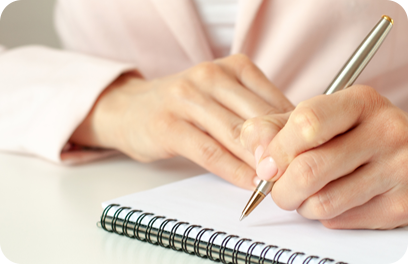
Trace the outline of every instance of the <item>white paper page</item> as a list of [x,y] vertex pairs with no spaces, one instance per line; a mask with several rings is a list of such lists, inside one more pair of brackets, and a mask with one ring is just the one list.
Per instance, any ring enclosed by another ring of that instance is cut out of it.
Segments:
[[301,251],[307,254],[333,258],[337,261],[343,261],[351,264],[356,263],[385,264],[395,262],[403,256],[408,244],[408,227],[385,231],[371,230],[331,230],[326,228],[319,222],[306,219],[294,212],[289,212],[282,210],[276,206],[271,198],[266,198],[243,222],[239,221],[240,214],[252,193],[234,186],[211,174],[207,174],[145,191],[102,203],[104,207],[112,203],[116,203],[160,215],[184,221],[232,234],[275,245],[295,251]]

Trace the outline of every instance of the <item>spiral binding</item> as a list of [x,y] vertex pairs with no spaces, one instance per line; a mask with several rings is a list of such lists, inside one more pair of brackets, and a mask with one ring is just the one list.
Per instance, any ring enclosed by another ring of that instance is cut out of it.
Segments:
[[227,264],[227,261],[225,259],[225,250],[227,249],[227,245],[229,241],[233,238],[240,238],[236,235],[229,235],[225,237],[221,244],[220,250],[219,253],[219,258],[221,262]]
[[141,238],[139,235],[139,230],[142,222],[145,217],[149,215],[155,215],[152,213],[141,213],[137,219],[135,223],[134,229],[133,230],[133,234],[135,238],[141,241],[146,241],[146,235],[145,238]]
[[279,260],[283,253],[287,251],[288,252],[292,251],[291,250],[283,248],[279,250],[275,255],[273,259],[273,264],[276,264],[274,263],[278,264],[279,262]]
[[119,217],[120,213],[124,210],[128,209],[132,209],[129,207],[120,207],[119,209],[115,211],[113,218],[113,220],[111,224],[111,227],[112,231],[120,235],[123,235],[123,230],[120,234],[116,229],[117,219],[118,221]]
[[135,213],[142,212],[141,210],[131,210],[126,216],[124,221],[123,228],[123,234],[124,232],[125,236],[127,236],[131,238],[133,238],[133,236],[129,235],[128,232],[128,225],[130,221],[131,216]]
[[317,259],[320,257],[312,255],[310,256],[309,256],[304,260],[303,264],[309,264],[312,259]]
[[318,263],[320,264],[324,264],[328,262],[329,261],[330,262],[334,262],[334,260],[329,258],[325,258],[323,259]]
[[100,222],[101,222],[101,225],[103,229],[109,232],[113,232],[113,230],[108,230],[106,227],[106,218],[110,209],[116,206],[121,206],[118,204],[111,204],[107,206],[104,210],[102,214]]
[[227,233],[223,232],[217,231],[212,234],[209,240],[207,245],[206,250],[207,255],[210,260],[217,261],[217,259],[213,258],[212,253],[213,252],[212,249],[213,248],[215,239],[220,235],[223,235]]
[[278,247],[273,245],[269,245],[265,247],[261,252],[259,260],[259,264],[264,264],[265,260],[266,260],[266,256],[269,250],[273,248],[278,248]]
[[167,245],[166,246],[163,242],[163,234],[165,230],[164,230],[166,225],[171,222],[177,222],[177,219],[165,219],[160,226],[158,232],[157,240],[159,245],[166,248],[171,246]]
[[169,240],[169,244],[172,249],[178,251],[182,250],[177,248],[175,245],[175,239],[177,232],[177,230],[181,225],[186,224],[184,225],[189,225],[189,223],[187,222],[177,222],[173,227],[170,233]]
[[146,233],[145,238],[146,236],[146,241],[150,243],[155,245],[159,243],[157,242],[153,242],[151,239],[151,231],[155,222],[159,219],[165,219],[165,217],[163,216],[155,216],[153,217],[152,217],[147,226]]
[[[220,261],[223,263],[239,264],[238,260],[239,254],[245,254],[244,260],[241,255],[240,261],[245,261],[245,264],[251,264],[255,262],[251,258],[255,258],[254,249],[260,246],[264,246],[258,258],[257,256],[257,264],[265,264],[266,261],[272,261],[272,264],[279,264],[283,254],[291,252],[291,249],[282,248],[278,250],[278,246],[272,245],[266,245],[262,242],[255,242],[251,243],[245,253],[240,250],[241,246],[253,240],[246,238],[240,238],[236,235],[228,235],[224,232],[216,231],[210,228],[203,228],[198,225],[191,225],[187,222],[178,221],[177,219],[171,219],[164,216],[156,216],[152,213],[144,212],[141,210],[133,210],[129,207],[122,207],[118,204],[110,204],[104,210],[101,216],[100,222],[103,229],[109,232],[114,232],[120,235],[123,235],[153,244],[179,251],[183,251],[189,254],[193,254],[203,258],[207,258],[214,261]],[[203,243],[202,238],[207,231],[212,233],[205,247],[205,254],[200,253],[200,243]],[[219,235],[225,236],[219,246],[217,258],[213,256],[215,241]],[[295,259],[300,256],[305,256],[304,252],[294,252],[289,257],[286,263],[291,264],[295,263]],[[310,255],[304,259],[303,264],[309,264],[314,260],[320,260],[319,256]],[[317,264],[326,264],[335,261],[329,258],[322,258]],[[116,207],[109,226],[106,222],[109,212]],[[272,260],[267,259],[267,254],[272,249],[277,250]],[[226,259],[226,250],[232,251],[231,262]],[[191,230],[200,229],[194,239],[190,236]],[[166,226],[171,222],[175,222],[170,232],[165,230]],[[146,226],[142,225],[142,221],[148,216],[152,216]],[[178,234],[177,231],[183,225],[187,225],[182,235]],[[176,245],[176,236],[181,236],[180,249]],[[123,219],[118,216],[125,210],[130,210]],[[232,249],[227,245],[233,239],[237,240]],[[165,233],[169,234],[167,243],[163,242],[163,237]],[[130,220],[135,213],[140,213],[134,222]],[[155,228],[154,225],[158,219],[162,220],[160,226]],[[118,230],[118,220],[123,221],[121,230]],[[129,233],[129,224],[134,225],[130,235]],[[192,245],[188,243],[190,238],[194,240]],[[344,262],[337,262],[337,264],[348,264]],[[193,251],[189,251],[188,246],[192,247]],[[154,229],[157,234],[151,234]],[[142,232],[145,236],[140,236]]]
[[248,249],[245,257],[245,263],[251,263],[251,257],[253,256],[253,252],[256,247],[256,246],[260,245],[264,245],[266,243],[260,242],[255,242],[251,244]]
[[293,263],[295,259],[298,255],[304,255],[304,253],[302,252],[295,252],[295,253],[291,255],[287,262],[287,264],[293,264]]
[[235,244],[234,249],[232,255],[232,264],[238,264],[238,256],[239,250],[241,246],[244,242],[248,242],[252,241],[251,239],[243,238],[241,239]]
[[207,258],[207,255],[201,255],[199,251],[199,247],[201,240],[201,239],[205,232],[210,231],[210,232],[215,230],[214,229],[208,228],[204,228],[200,230],[195,239],[194,244],[194,254],[202,258]]
[[[201,226],[199,225],[190,225],[185,231],[183,234],[181,241],[181,247],[184,252],[190,254],[187,247],[187,241],[189,237],[190,232],[195,228],[201,228]],[[191,252],[191,254],[194,254],[194,252]]]

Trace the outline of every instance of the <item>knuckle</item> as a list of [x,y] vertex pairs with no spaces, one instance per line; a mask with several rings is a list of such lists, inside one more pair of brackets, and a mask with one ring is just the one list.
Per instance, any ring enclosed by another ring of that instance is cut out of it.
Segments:
[[211,62],[204,62],[195,66],[192,70],[193,75],[197,80],[202,81],[209,81],[222,72],[222,70],[220,66],[215,63]]
[[251,118],[253,119],[249,119],[242,124],[241,135],[241,139],[244,139],[251,135],[253,133],[261,128],[261,122],[260,118]]
[[262,131],[262,129],[265,123],[262,119],[261,117],[254,117],[256,118],[249,119],[243,123],[240,129],[240,138],[241,144],[245,147],[250,147],[252,150],[252,147],[257,147],[255,146],[251,146],[251,144],[255,144],[259,142],[255,142],[259,135],[259,131]]
[[312,213],[315,218],[320,220],[329,219],[334,217],[335,209],[334,201],[330,195],[324,192],[319,192],[317,193],[308,199],[310,199],[310,209]]
[[[299,105],[291,115],[291,117],[295,126],[300,132],[301,135],[308,141],[313,141],[319,133],[320,129],[320,119],[316,111],[310,106],[303,103],[300,103]],[[324,142],[317,142],[318,145]]]
[[245,73],[249,73],[251,74],[256,73],[259,71],[257,66],[253,63],[249,57],[243,54],[237,54],[237,61],[236,65],[239,65],[241,69],[240,71],[241,71],[240,75],[243,75],[245,71]]
[[354,89],[350,89],[350,92],[355,93],[353,97],[357,100],[355,103],[356,107],[360,108],[362,109],[361,113],[368,115],[374,114],[378,112],[378,110],[389,104],[388,100],[387,100],[382,96],[373,88],[369,86],[362,85],[358,85],[354,87],[352,88]]
[[247,55],[241,53],[235,54],[230,57],[232,58],[238,62],[245,64],[252,64],[251,60],[250,59]]
[[230,64],[236,69],[238,70],[238,76],[241,76],[244,71],[252,71],[258,68],[255,65],[247,55],[240,53],[228,57],[229,63]]
[[382,137],[389,148],[392,149],[400,148],[402,142],[408,142],[408,121],[406,116],[403,112],[396,110],[392,109],[391,111],[385,111],[381,119],[382,121],[379,128],[382,132]]
[[236,122],[236,123],[231,125],[230,130],[230,137],[233,142],[239,143],[240,141],[240,137],[242,126],[243,126],[241,122]]
[[218,161],[221,157],[223,155],[223,151],[219,146],[212,144],[204,144],[199,147],[199,154],[202,159],[205,168],[206,167],[211,167],[218,163]]
[[194,86],[189,80],[185,79],[179,79],[175,81],[174,81],[169,88],[169,90],[172,96],[180,99],[184,99],[194,97],[194,96],[197,92],[196,93],[196,89]]
[[298,183],[299,187],[306,190],[311,188],[311,186],[315,186],[318,182],[320,177],[319,164],[318,159],[314,156],[316,155],[309,154],[305,154],[299,158],[294,160],[294,173],[298,176],[298,180],[297,185]]
[[242,124],[241,132],[240,133],[240,139],[242,144],[245,145],[244,143],[246,142],[249,136],[253,133],[254,129],[254,123],[253,119],[250,119],[246,121]]
[[170,87],[170,92],[171,96],[165,99],[170,100],[174,100],[174,99],[178,102],[193,102],[199,105],[204,105],[208,100],[200,90],[196,88],[196,86],[189,81],[189,80],[182,79],[175,81]]
[[374,98],[372,99],[380,98],[381,96],[375,89],[369,86],[363,85],[356,85],[354,88],[354,89],[357,94],[358,95],[363,97],[366,99],[372,97]]
[[245,121],[243,125],[243,131],[244,129],[255,130],[261,129],[264,123],[262,117],[254,117],[256,118],[252,118]]

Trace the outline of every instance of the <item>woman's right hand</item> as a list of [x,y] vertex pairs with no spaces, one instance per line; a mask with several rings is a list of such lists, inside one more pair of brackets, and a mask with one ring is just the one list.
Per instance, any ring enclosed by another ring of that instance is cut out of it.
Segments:
[[254,157],[241,146],[240,139],[241,127],[245,120],[262,115],[291,111],[294,107],[283,95],[246,56],[240,54],[209,62],[202,63],[177,74],[151,80],[145,80],[131,73],[122,75],[101,94],[90,113],[73,134],[70,141],[82,145],[118,149],[138,161],[147,162],[180,155],[185,157],[240,187],[252,189],[255,185]]

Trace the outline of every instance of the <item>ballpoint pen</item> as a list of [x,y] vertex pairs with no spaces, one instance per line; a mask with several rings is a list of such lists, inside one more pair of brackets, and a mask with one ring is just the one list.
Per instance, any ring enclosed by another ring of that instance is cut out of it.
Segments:
[[[371,31],[352,55],[329,86],[324,93],[328,95],[351,86],[377,51],[385,39],[392,27],[394,22],[389,16],[384,15],[381,19]],[[271,181],[261,180],[251,197],[244,209],[240,218],[242,220],[249,215],[266,196],[271,192],[274,182]]]

